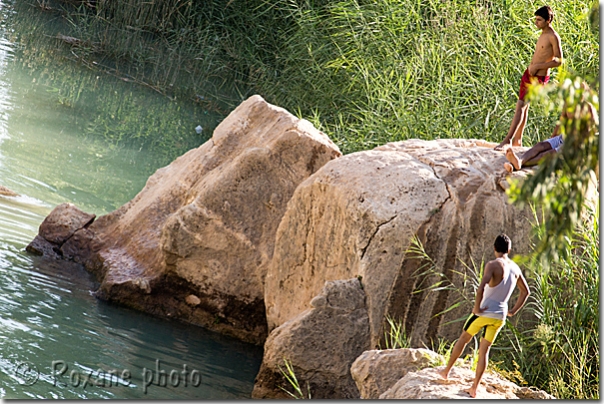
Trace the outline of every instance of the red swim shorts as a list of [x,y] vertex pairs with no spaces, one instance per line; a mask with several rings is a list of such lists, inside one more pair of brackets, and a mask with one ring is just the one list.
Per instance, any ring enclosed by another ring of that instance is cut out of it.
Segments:
[[530,76],[528,69],[526,69],[521,79],[519,94],[519,100],[524,101],[526,94],[528,90],[528,86],[531,82],[531,78],[536,78],[540,84],[545,85],[549,80],[550,76]]

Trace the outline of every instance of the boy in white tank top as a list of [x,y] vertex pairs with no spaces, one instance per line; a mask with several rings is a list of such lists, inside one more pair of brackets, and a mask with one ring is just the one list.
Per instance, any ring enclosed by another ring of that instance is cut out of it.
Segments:
[[[508,256],[511,249],[511,241],[508,236],[502,233],[495,239],[494,248],[496,259],[489,261],[485,267],[483,277],[477,290],[475,304],[471,314],[465,324],[461,335],[452,350],[447,366],[437,372],[446,380],[452,367],[462,353],[467,344],[480,329],[485,328],[485,334],[480,342],[479,351],[479,357],[476,369],[476,376],[472,385],[467,391],[471,397],[476,397],[477,388],[488,363],[489,350],[499,331],[503,327],[506,317],[515,315],[524,305],[530,293],[528,285],[520,269]],[[508,311],[508,302],[516,285],[520,286],[520,294],[516,303],[512,309]]]

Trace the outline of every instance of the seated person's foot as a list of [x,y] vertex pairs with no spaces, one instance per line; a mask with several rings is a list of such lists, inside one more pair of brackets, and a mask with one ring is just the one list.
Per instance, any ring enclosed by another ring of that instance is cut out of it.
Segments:
[[513,151],[511,147],[509,147],[505,150],[505,154],[506,158],[511,164],[515,170],[520,170],[521,168],[521,164],[518,158],[514,152]]
[[514,171],[514,167],[508,162],[504,163],[504,165],[505,170],[509,173],[512,173]]

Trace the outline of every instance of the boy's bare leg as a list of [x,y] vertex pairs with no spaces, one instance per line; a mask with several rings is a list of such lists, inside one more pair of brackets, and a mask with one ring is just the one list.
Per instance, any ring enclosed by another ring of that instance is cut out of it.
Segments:
[[491,346],[491,342],[483,338],[480,343],[479,350],[479,357],[476,369],[476,375],[472,385],[467,391],[471,397],[475,398],[476,396],[478,386],[481,380],[485,370],[488,364],[488,360],[489,352]]
[[527,103],[522,107],[522,111],[521,120],[516,132],[512,138],[511,145],[519,147],[522,146],[522,139],[524,130],[526,126],[528,120],[528,116],[529,104]]
[[447,379],[450,371],[456,361],[461,355],[464,349],[468,342],[472,339],[472,335],[464,331],[463,331],[460,337],[455,344],[451,352],[447,365],[444,369],[437,371],[439,375],[445,379]]
[[[540,142],[534,147],[530,149],[523,155],[522,160],[522,166],[533,166],[538,164],[542,159],[548,155],[555,154],[556,150],[552,148],[549,143],[545,142]],[[541,146],[536,150],[532,152],[539,152],[536,154],[531,153],[529,156],[529,152],[533,150],[533,149],[537,149],[537,146]],[[541,143],[545,143],[542,146]]]
[[[493,149],[497,151],[503,150],[504,146],[516,143],[521,142],[522,134],[528,118],[528,104],[521,100],[518,100],[516,106],[515,112],[508,133],[502,142]],[[517,132],[520,132],[520,135],[518,136]]]

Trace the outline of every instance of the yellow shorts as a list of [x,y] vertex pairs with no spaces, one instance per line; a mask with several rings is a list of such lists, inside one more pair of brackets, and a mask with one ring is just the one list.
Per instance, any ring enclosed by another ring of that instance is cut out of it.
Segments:
[[482,328],[486,328],[483,338],[492,343],[493,343],[498,333],[504,325],[504,320],[498,319],[471,314],[467,320],[465,324],[463,329],[467,332],[473,336],[477,334]]

